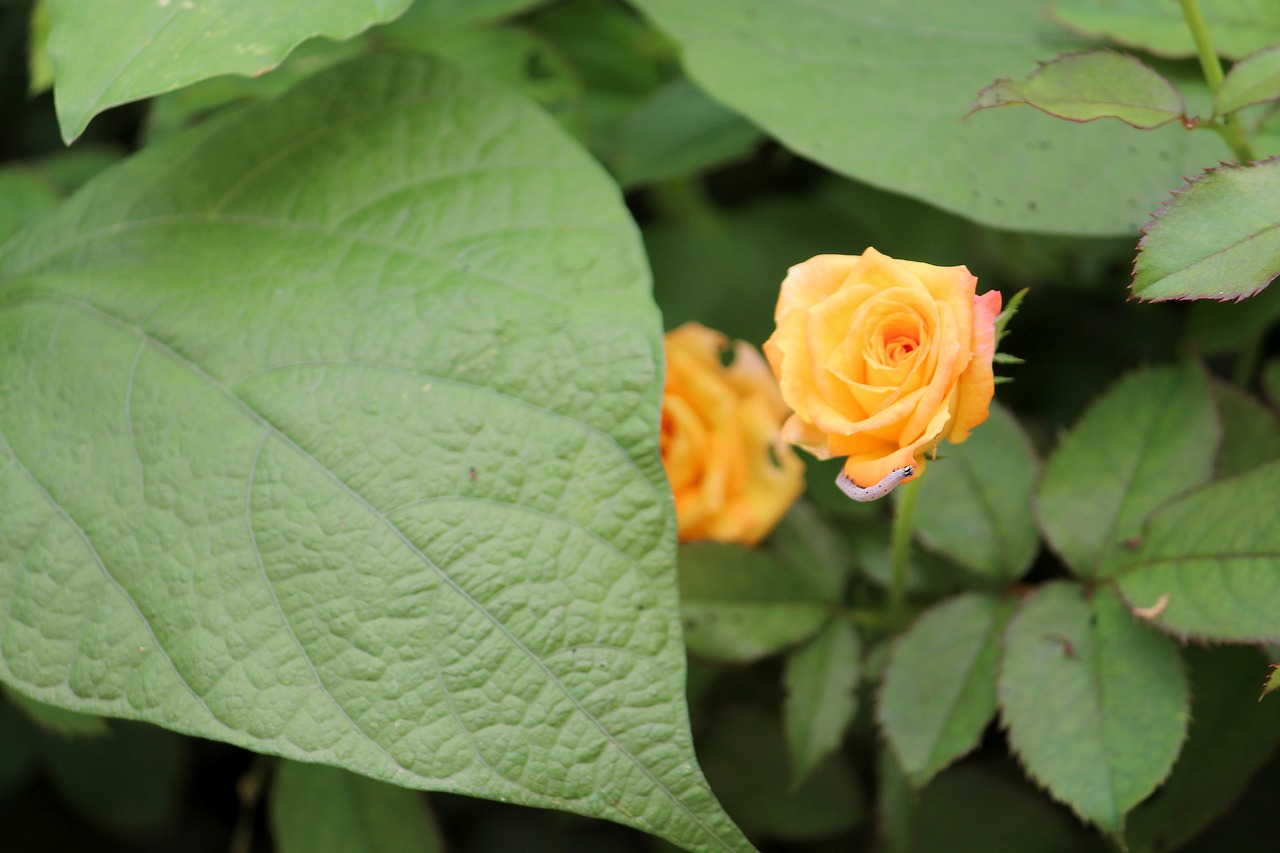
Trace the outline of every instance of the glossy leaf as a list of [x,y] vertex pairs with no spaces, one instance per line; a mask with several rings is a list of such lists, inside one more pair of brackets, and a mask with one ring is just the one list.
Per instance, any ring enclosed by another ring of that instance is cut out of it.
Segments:
[[916,528],[928,547],[951,558],[979,576],[1014,580],[1025,572],[1039,551],[1039,537],[1032,508],[1033,491],[1039,475],[1039,462],[1033,447],[1012,415],[1000,405],[992,405],[990,417],[961,444],[946,447],[945,458],[930,466],[921,483]]
[[1142,522],[1163,502],[1211,478],[1219,441],[1219,429],[1206,376],[1194,367],[1141,370],[1129,375],[1103,393],[1067,435],[1047,462],[1038,495],[1038,515],[1050,544],[1080,577],[1106,576],[1103,565],[1111,551],[1140,533]]
[[281,853],[346,853],[350,851],[368,851],[372,853],[439,853],[446,848],[422,794],[332,767],[284,761],[276,769],[271,788],[271,820],[275,840]]
[[837,750],[857,709],[857,688],[862,669],[860,636],[853,627],[839,620],[832,620],[819,634],[787,658],[784,678],[786,691],[784,718],[788,749],[792,765],[792,777],[796,785],[801,784],[825,758]]
[[1216,114],[1230,113],[1248,106],[1280,99],[1280,44],[1260,51],[1236,63],[1230,70],[1214,97],[1214,107]]
[[1255,773],[1266,763],[1280,744],[1280,716],[1266,703],[1258,703],[1256,680],[1265,660],[1255,649],[1229,647],[1208,649],[1191,645],[1185,652],[1190,668],[1193,702],[1188,738],[1166,783],[1132,812],[1125,826],[1129,853],[1149,853],[1177,849],[1210,822],[1233,807]]
[[1181,94],[1169,81],[1149,66],[1133,57],[1108,51],[1065,54],[1042,65],[1023,80],[1001,78],[980,92],[972,108],[979,110],[1015,104],[1029,105],[1055,117],[1078,122],[1088,122],[1103,118],[1116,118],[1138,129],[1153,129],[1181,117],[1187,111]]
[[[797,153],[860,181],[907,195],[989,225],[1019,230],[1097,235],[1134,232],[1179,177],[1218,162],[1228,151],[1215,134],[1191,134],[1174,125],[1139,135],[1116,121],[1074,125],[1028,110],[989,110],[964,118],[976,94],[993,80],[1034,67],[1035,62],[1081,46],[1047,23],[1041,0],[921,0],[909,4],[894,0],[714,0],[635,0],[635,4],[680,43],[687,73],[712,96],[739,111]],[[1177,82],[1190,99],[1204,92],[1204,84],[1188,77]]]
[[696,543],[680,547],[678,567],[681,605],[687,646],[692,653],[708,660],[741,663],[772,654],[814,635],[830,616],[832,602],[807,587],[803,578],[787,565],[757,550],[708,543]]
[[405,11],[411,0],[317,0],[300,9],[286,0],[267,0],[246,4],[231,0],[159,0],[147,4],[128,0],[99,0],[89,6],[76,0],[48,0],[52,22],[48,48],[54,66],[57,113],[64,141],[76,139],[95,115],[110,107],[176,89],[194,82],[222,74],[260,75],[276,67],[297,44],[318,35],[341,41]]
[[1113,835],[1122,832],[1126,813],[1163,782],[1179,753],[1188,721],[1189,694],[1181,659],[1173,641],[1134,619],[1112,590],[1101,586],[1089,601],[1080,586],[1051,582],[1025,599],[1009,625],[999,687],[1001,713],[1011,746],[1032,777],[1084,819]]
[[969,592],[946,601],[923,614],[895,644],[878,699],[877,720],[915,788],[923,787],[939,771],[975,747],[996,710],[996,678],[1002,632],[1014,606],[987,595]]
[[[1106,38],[1162,56],[1184,58],[1197,56],[1194,41],[1178,3],[1161,0],[1056,0],[1052,7],[1052,16],[1071,28],[1089,36]],[[1229,58],[1238,58],[1280,40],[1280,9],[1270,0],[1214,0],[1199,4],[1218,55]]]
[[1133,295],[1145,300],[1184,299],[1238,300],[1253,295],[1267,286],[1280,272],[1280,159],[1247,166],[1227,164],[1204,173],[1177,191],[1144,228],[1131,287]]
[[441,789],[614,819],[697,850],[750,849],[717,806],[694,764],[684,700],[684,663],[673,562],[675,525],[658,451],[661,333],[636,232],[613,182],[541,110],[501,88],[430,60],[382,55],[317,76],[274,101],[229,113],[109,170],[0,255],[0,613],[0,678],[37,699],[78,711],[129,717],[291,758],[343,767],[406,787]]
[[1152,623],[1177,636],[1228,642],[1280,641],[1280,526],[1274,524],[1275,495],[1280,494],[1280,462],[1272,462],[1243,475],[1215,483],[1167,505],[1153,515],[1143,531],[1139,545],[1118,555],[1114,569],[1122,593],[1134,608],[1160,607],[1150,618]]

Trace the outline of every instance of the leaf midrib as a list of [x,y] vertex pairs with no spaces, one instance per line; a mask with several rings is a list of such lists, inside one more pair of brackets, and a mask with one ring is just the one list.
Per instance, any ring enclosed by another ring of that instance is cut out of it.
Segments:
[[[313,466],[387,529],[425,565],[435,571],[441,581],[490,622],[501,635],[540,670],[547,682],[555,686],[608,743],[629,760],[645,778],[709,837],[726,850],[733,850],[732,846],[713,829],[663,782],[593,714],[538,656],[440,566],[433,561],[396,525],[355,489],[221,381],[185,356],[154,337],[144,329],[95,305],[59,294],[51,298],[60,298],[77,309],[145,342],[159,353],[195,375],[221,394],[236,408]],[[341,705],[321,681],[319,685],[340,710]],[[174,670],[189,690],[194,691],[174,665]],[[150,624],[139,609],[139,618],[151,629]],[[130,595],[122,588],[137,611],[137,606]],[[50,298],[51,294],[39,294],[40,298]],[[477,752],[477,757],[484,763],[484,756]],[[220,719],[209,710],[212,719]],[[648,824],[640,818],[634,817],[638,822]],[[157,638],[157,647],[163,649]]]

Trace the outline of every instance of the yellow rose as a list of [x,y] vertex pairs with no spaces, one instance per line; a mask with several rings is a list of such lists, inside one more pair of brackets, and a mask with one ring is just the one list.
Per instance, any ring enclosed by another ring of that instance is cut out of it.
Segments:
[[783,427],[783,437],[821,458],[848,457],[842,472],[859,487],[872,487],[898,469],[914,465],[914,478],[924,468],[926,452],[942,439],[959,443],[987,417],[994,389],[992,365],[996,342],[995,325],[1002,298],[997,290],[976,296],[977,279],[964,267],[943,267],[894,259],[869,248],[861,256],[821,255],[789,268],[775,313],[776,330],[763,347],[785,400],[794,412]]
[[666,334],[667,374],[662,407],[661,450],[664,466],[674,494],[680,541],[708,539],[754,545],[770,532],[803,490],[803,463],[780,437],[781,424],[789,411],[767,364],[755,349],[740,341],[735,343],[733,364],[725,368],[720,357],[728,342],[725,336],[696,323],[688,323]]

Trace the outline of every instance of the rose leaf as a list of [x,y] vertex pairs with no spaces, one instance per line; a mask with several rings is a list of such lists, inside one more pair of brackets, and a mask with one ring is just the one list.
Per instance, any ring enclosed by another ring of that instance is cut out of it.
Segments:
[[974,111],[1014,104],[1026,104],[1056,117],[1076,122],[1088,122],[1103,118],[1116,118],[1139,129],[1153,129],[1181,117],[1186,110],[1182,95],[1166,78],[1134,57],[1107,51],[1067,54],[1044,64],[1021,82],[1004,77],[982,90],[973,106]]
[[939,771],[975,747],[996,710],[996,674],[1001,636],[1014,605],[980,593],[965,593],[926,611],[895,643],[877,702],[877,719],[914,788],[921,788]]
[[951,558],[977,575],[988,578],[1013,579],[1025,572],[1035,557],[1040,543],[1032,506],[1032,494],[1039,475],[1040,463],[1030,442],[1013,416],[999,404],[992,404],[989,419],[971,433],[965,442],[946,446],[945,457],[930,466],[921,483],[916,527],[927,548]]
[[1223,381],[1214,381],[1212,389],[1222,428],[1222,439],[1216,466],[1219,477],[1227,477],[1246,472],[1280,457],[1280,421],[1273,410],[1237,386]]
[[1047,460],[1037,496],[1037,513],[1048,543],[1080,578],[1106,577],[1109,569],[1104,564],[1108,555],[1140,534],[1143,521],[1162,503],[1210,479],[1219,443],[1220,430],[1206,376],[1194,367],[1140,370],[1120,380],[1095,401]]
[[856,690],[861,674],[862,641],[854,628],[840,620],[831,620],[821,632],[787,657],[784,681],[786,689],[784,721],[789,753],[791,757],[793,785],[800,786],[825,758],[839,748],[845,731],[852,721],[857,708]]
[[1280,462],[1271,462],[1243,475],[1213,483],[1171,503],[1152,514],[1136,546],[1119,553],[1108,570],[1117,577],[1120,591],[1133,607],[1145,610],[1159,606],[1148,618],[1161,629],[1181,637],[1224,642],[1280,641],[1280,526],[1274,524],[1275,495],[1280,494]]
[[808,586],[805,578],[789,565],[759,550],[707,542],[684,545],[679,549],[678,570],[681,608],[688,651],[704,659],[722,662],[746,662],[774,654],[817,633],[829,617],[833,601]]
[[1011,747],[1032,777],[1084,819],[1115,836],[1122,831],[1126,814],[1165,779],[1178,755],[1187,727],[1190,696],[1181,658],[1174,640],[1135,620],[1114,591],[1101,586],[1089,600],[1079,585],[1058,582],[1045,585],[1024,600],[1008,626],[999,683],[1001,713]]
[[1274,45],[1249,56],[1234,65],[1226,76],[1221,86],[1214,96],[1215,113],[1220,114],[1230,113],[1248,106],[1280,99],[1280,45]]
[[719,808],[696,766],[685,708],[685,659],[673,562],[675,522],[658,449],[662,338],[637,231],[611,179],[544,112],[503,88],[440,62],[384,52],[314,76],[275,100],[221,115],[104,171],[53,213],[8,240],[0,255],[0,613],[0,678],[22,694],[72,710],[135,719],[266,753],[340,767],[401,786],[450,791],[618,820],[696,850],[752,849]]
[[1259,292],[1280,274],[1280,158],[1246,166],[1227,164],[1207,171],[1177,191],[1144,228],[1131,286],[1132,294],[1144,300],[1193,299],[1239,300]]

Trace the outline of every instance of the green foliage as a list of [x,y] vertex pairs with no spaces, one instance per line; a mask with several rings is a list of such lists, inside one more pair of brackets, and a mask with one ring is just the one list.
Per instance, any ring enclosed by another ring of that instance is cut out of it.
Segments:
[[1152,619],[1162,629],[1182,637],[1231,642],[1280,641],[1280,574],[1275,570],[1280,559],[1280,530],[1273,523],[1274,497],[1280,487],[1280,462],[1271,462],[1241,476],[1218,482],[1169,503],[1151,516],[1135,546],[1122,552],[1113,566],[1122,593],[1134,606],[1146,608],[1166,602]]
[[1186,651],[1193,698],[1187,741],[1165,785],[1132,812],[1126,826],[1126,839],[1130,853],[1173,849],[1197,833],[1239,798],[1252,776],[1280,744],[1280,715],[1259,701],[1253,684],[1264,660],[1255,650],[1244,648],[1207,649],[1193,646]]
[[1014,418],[1005,409],[995,405],[987,422],[963,443],[946,448],[946,459],[931,470],[921,484],[918,531],[932,550],[943,554],[979,576],[1000,580],[1016,579],[1028,569],[1040,546],[1032,509],[1032,493],[1039,475],[1039,463],[1034,449]]
[[1177,757],[1188,725],[1189,690],[1177,648],[1170,639],[1135,621],[1114,592],[1102,587],[1089,596],[1077,585],[1060,583],[1044,585],[1024,601],[1008,628],[999,688],[1001,714],[1012,747],[1031,775],[1080,816],[1114,836],[1123,831],[1125,814],[1164,781]]
[[1275,223],[1280,220],[1280,160],[1247,167],[1226,165],[1203,174],[1180,190],[1146,228],[1135,268],[1133,295],[1150,300],[1189,298],[1241,299],[1258,292],[1280,274],[1280,232]]
[[[1016,110],[990,111],[962,118],[978,92],[999,78],[1033,67],[1036,61],[1085,44],[1047,26],[1039,0],[996,0],[959,4],[947,0],[907,3],[885,0],[851,6],[844,0],[810,2],[766,0],[636,0],[636,5],[682,44],[689,74],[711,94],[746,115],[797,152],[842,173],[874,185],[913,196],[993,226],[1058,233],[1105,234],[1132,232],[1180,176],[1214,164],[1222,155],[1221,143],[1173,126],[1139,136],[1115,122],[1076,126]],[[1081,181],[1081,168],[1088,168],[1089,180]]]
[[1245,107],[1280,99],[1280,46],[1273,46],[1248,57],[1233,66],[1224,81],[1222,86],[1214,95],[1214,113],[1232,113]]
[[1101,396],[1060,444],[1046,464],[1037,499],[1038,512],[1047,540],[1079,577],[1091,578],[1111,574],[1104,564],[1111,553],[1140,533],[1142,522],[1163,502],[1211,478],[1218,445],[1218,426],[1206,377],[1195,367],[1144,370],[1128,376]]
[[[545,117],[502,90],[428,61],[377,58],[318,77],[276,102],[225,116],[105,174],[52,217],[7,244],[3,253],[4,507],[12,533],[5,539],[4,678],[32,696],[75,709],[144,719],[275,753],[331,763],[416,787],[443,788],[618,817],[689,845],[742,846],[693,769],[683,708],[683,658],[665,535],[672,522],[656,451],[658,318],[648,303],[638,241],[612,187]],[[482,702],[491,677],[505,698]],[[636,777],[625,789],[590,779]]]
[[[1274,154],[1280,154],[1280,19],[1271,0],[1183,0],[844,2],[840,0],[384,0],[312,5],[35,0],[0,5],[0,75],[0,390],[0,820],[6,849],[241,849],[268,818],[279,850],[522,849],[875,849],[906,852],[1266,849],[1280,762],[1274,660],[1280,637],[1280,544],[1273,515],[1280,484],[1280,299]],[[853,504],[832,483],[842,460],[807,460],[808,494],[761,545],[681,544],[661,463],[662,330],[692,319],[758,345],[768,337],[786,268],[818,253],[858,253],[869,245],[896,257],[967,268],[1006,298],[998,326],[999,402],[964,444],[942,444],[909,503]]]
[[[199,3],[169,0],[140,4],[125,0],[100,0],[92,14],[84,14],[76,0],[47,0],[51,23],[48,45],[58,92],[58,116],[66,142],[76,139],[95,115],[110,107],[171,90],[221,74],[259,75],[273,69],[298,43],[316,36],[344,40],[377,23],[393,18],[408,8],[409,0],[324,0],[307,4],[303,13],[281,0],[247,6],[232,0],[203,0]],[[103,38],[103,25],[109,20],[112,38]]]
[[[1125,45],[1168,57],[1182,58],[1195,56],[1196,48],[1177,3],[1160,0],[1055,0],[1051,8],[1053,16],[1071,28],[1087,36],[1108,38]],[[1222,56],[1235,59],[1280,41],[1280,10],[1268,0],[1214,0],[1204,4],[1204,15],[1213,34],[1216,46]]]
[[1087,122],[1106,117],[1116,118],[1138,129],[1153,129],[1183,116],[1186,108],[1182,96],[1172,84],[1153,69],[1133,57],[1105,50],[1064,55],[1041,66],[1022,81],[1002,78],[980,92],[974,106],[976,110],[1020,103],[1032,106],[1052,116],[1078,122]]
[[987,595],[968,593],[951,599],[923,614],[895,644],[877,705],[877,718],[912,784],[921,788],[940,770],[975,747],[996,710],[996,674],[1000,638],[1013,608],[1012,602],[1004,602]]
[[274,835],[281,853],[345,853],[356,850],[368,850],[383,853],[439,853],[445,849],[437,827],[420,794],[331,767],[285,761],[278,766],[270,804]]
[[862,676],[862,647],[859,634],[850,626],[834,619],[809,643],[788,656],[784,682],[787,693],[785,719],[788,748],[792,757],[793,777],[798,784],[803,782],[821,762],[837,749],[857,710],[857,688]]
[[679,557],[679,586],[685,638],[690,652],[705,659],[726,662],[746,662],[777,652],[820,631],[835,603],[821,592],[808,588],[803,577],[779,560],[763,553],[735,546],[699,543],[681,547]]

